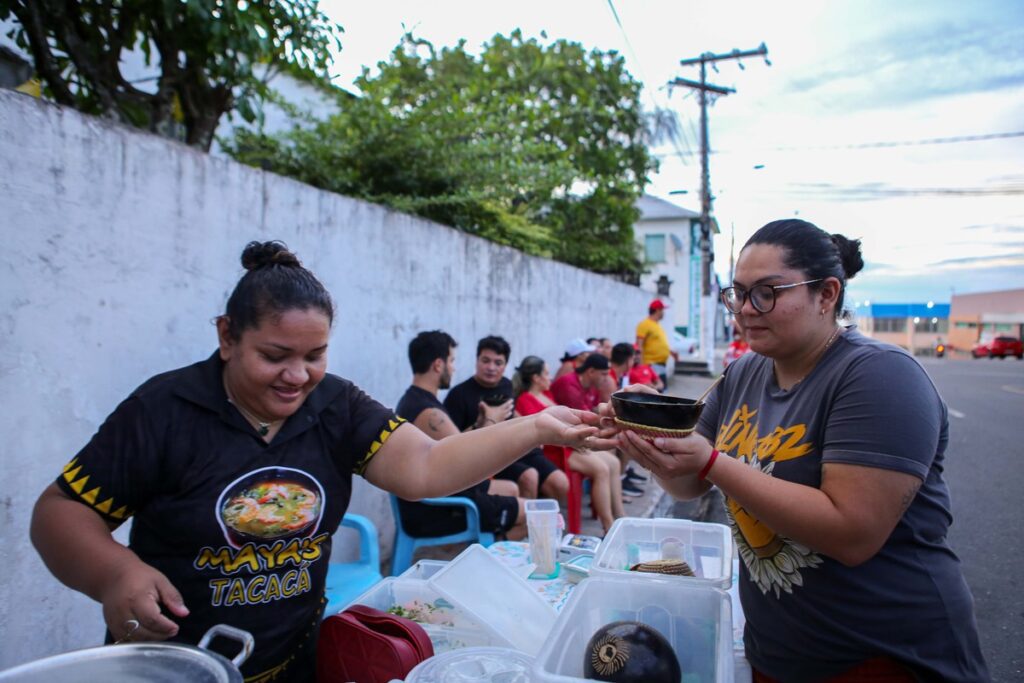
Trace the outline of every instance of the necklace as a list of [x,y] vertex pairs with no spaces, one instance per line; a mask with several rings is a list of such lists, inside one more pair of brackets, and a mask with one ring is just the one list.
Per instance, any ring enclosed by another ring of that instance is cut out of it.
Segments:
[[840,334],[843,328],[837,325],[834,331],[826,342],[821,351],[818,355],[810,369],[801,377],[792,384],[786,391],[790,391],[807,377],[837,338]]
[[228,400],[256,429],[257,433],[262,437],[266,437],[271,428],[277,421],[264,422],[251,413],[239,403],[235,401],[225,381],[224,385]]

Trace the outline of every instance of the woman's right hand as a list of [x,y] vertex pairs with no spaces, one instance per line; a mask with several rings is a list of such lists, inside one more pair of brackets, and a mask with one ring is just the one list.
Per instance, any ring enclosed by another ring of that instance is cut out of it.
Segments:
[[136,560],[112,577],[101,595],[104,619],[111,634],[116,641],[161,641],[175,636],[179,629],[177,624],[161,612],[161,604],[173,616],[182,618],[190,614],[181,595],[164,574],[140,560]]

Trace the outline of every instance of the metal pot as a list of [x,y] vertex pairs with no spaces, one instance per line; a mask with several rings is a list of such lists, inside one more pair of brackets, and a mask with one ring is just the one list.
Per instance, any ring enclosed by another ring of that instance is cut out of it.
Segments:
[[[56,655],[20,665],[0,672],[0,683],[56,683],[86,681],[116,681],[120,683],[242,683],[243,678],[238,668],[251,654],[254,643],[254,636],[243,630],[222,624],[211,627],[196,646],[178,643],[147,642],[112,645],[89,648]],[[206,648],[215,636],[222,636],[238,642],[242,647],[239,653],[232,661]]]

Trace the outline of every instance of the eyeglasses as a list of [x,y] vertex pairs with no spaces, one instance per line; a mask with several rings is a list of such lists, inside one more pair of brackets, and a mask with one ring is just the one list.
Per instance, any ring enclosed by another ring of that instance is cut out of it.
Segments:
[[721,298],[726,308],[734,314],[739,314],[748,296],[754,309],[761,313],[770,313],[776,305],[776,291],[814,283],[824,280],[824,277],[790,284],[778,285],[769,285],[765,284],[757,285],[748,290],[741,287],[732,286],[725,288],[721,291]]

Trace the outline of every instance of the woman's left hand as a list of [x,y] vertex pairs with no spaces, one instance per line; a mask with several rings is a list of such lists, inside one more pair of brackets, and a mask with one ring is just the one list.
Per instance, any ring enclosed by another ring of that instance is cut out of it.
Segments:
[[614,429],[601,429],[602,423],[601,416],[592,412],[573,409],[563,406],[552,406],[537,414],[537,427],[542,443],[562,445],[579,449],[610,450],[616,447],[617,441],[609,436],[615,433]]
[[653,443],[644,439],[631,430],[619,432],[616,445],[630,457],[662,479],[670,479],[678,477],[695,475],[704,467],[711,455],[712,447],[706,439],[694,432],[683,438],[656,438]]

